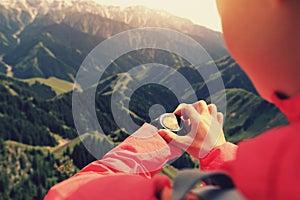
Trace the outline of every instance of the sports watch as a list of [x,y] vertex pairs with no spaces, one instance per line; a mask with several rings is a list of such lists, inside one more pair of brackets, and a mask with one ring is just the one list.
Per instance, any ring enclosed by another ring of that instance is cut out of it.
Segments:
[[183,120],[182,120],[180,116],[173,113],[164,113],[150,123],[152,125],[159,129],[166,129],[171,131],[179,135],[186,135],[189,131],[189,127],[187,127]]

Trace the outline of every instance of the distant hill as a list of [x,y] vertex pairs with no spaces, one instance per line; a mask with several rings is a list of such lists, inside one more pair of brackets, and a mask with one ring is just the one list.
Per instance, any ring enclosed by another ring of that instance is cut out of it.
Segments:
[[37,83],[41,83],[46,85],[50,87],[53,91],[54,90],[57,95],[58,95],[72,91],[73,87],[73,83],[69,82],[59,79],[58,79],[54,77],[51,77],[47,79],[41,78],[39,78],[23,79],[20,80],[27,82],[31,85],[36,85]]

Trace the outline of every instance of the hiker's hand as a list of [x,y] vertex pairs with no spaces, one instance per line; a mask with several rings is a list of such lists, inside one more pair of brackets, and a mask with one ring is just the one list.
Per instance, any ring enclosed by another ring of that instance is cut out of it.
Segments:
[[222,128],[223,124],[223,114],[218,112],[217,111],[217,107],[213,104],[207,105],[205,101],[199,101],[193,104],[182,104],[176,109],[174,113],[181,116],[184,120],[191,128],[189,133],[184,136],[180,136],[170,131],[163,129],[159,130],[159,134],[169,143],[178,147],[186,151],[192,156],[196,158],[202,158],[208,154],[214,147],[222,145],[226,142]]

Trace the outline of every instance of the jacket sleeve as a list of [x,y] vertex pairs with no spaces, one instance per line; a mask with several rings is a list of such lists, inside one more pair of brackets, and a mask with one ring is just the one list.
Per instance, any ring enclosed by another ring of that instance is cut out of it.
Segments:
[[111,173],[122,172],[132,174],[137,174],[145,177],[150,178],[161,170],[164,165],[168,160],[180,155],[181,151],[177,150],[174,148],[170,148],[161,136],[157,134],[158,129],[149,124],[144,124],[143,126],[119,145],[109,152],[100,160],[94,162],[90,164],[81,170],[77,175],[90,171],[102,173]]
[[204,158],[200,159],[200,169],[203,170],[221,170],[230,171],[231,164],[232,162],[231,161],[235,160],[236,156],[236,151],[237,153],[238,146],[235,145],[229,142],[226,142],[226,143],[220,146],[216,147],[207,155]]
[[141,175],[138,177],[144,177],[149,179],[162,169],[164,165],[168,160],[181,155],[181,151],[175,148],[170,148],[161,136],[157,134],[157,129],[151,125],[145,123],[143,126],[119,145],[110,151],[100,160],[93,162],[85,167],[78,173],[72,177],[62,182],[57,184],[50,189],[46,195],[45,200],[59,200],[71,198],[74,199],[84,199],[79,197],[81,197],[87,193],[91,195],[95,193],[95,191],[84,192],[80,192],[81,189],[88,185],[94,185],[90,183],[101,180],[98,185],[104,184],[103,180],[111,180],[110,175],[129,174]]

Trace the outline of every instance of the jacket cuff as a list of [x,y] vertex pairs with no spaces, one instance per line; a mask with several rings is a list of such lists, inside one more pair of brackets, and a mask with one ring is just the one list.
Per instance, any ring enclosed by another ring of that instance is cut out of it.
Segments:
[[217,147],[216,147],[210,151],[210,153],[200,160],[200,169],[203,170],[219,170],[225,162],[229,162],[230,161],[235,160],[236,156],[236,151],[237,153],[238,146],[233,144],[229,142],[227,142],[222,145]]

